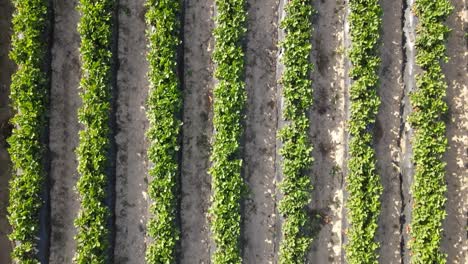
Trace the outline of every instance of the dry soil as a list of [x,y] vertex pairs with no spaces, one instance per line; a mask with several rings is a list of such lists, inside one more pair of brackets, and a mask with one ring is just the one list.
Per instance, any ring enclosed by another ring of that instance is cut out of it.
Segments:
[[212,133],[212,92],[214,81],[212,77],[213,73],[213,65],[211,59],[211,55],[213,48],[214,40],[211,34],[214,24],[212,19],[214,11],[213,0],[208,0],[185,1],[184,14],[184,77],[183,86],[184,92],[182,160],[181,171],[181,186],[182,190],[181,205],[181,264],[195,264],[210,263],[212,247],[207,216],[211,191],[211,179],[207,172],[210,165],[209,159],[210,151],[210,141]]
[[115,138],[117,146],[116,177],[116,192],[115,213],[116,220],[115,247],[114,251],[115,263],[145,263],[146,240],[145,235],[148,204],[147,188],[148,183],[146,150],[147,146],[144,134],[148,126],[145,111],[146,99],[148,91],[148,82],[146,76],[148,68],[145,57],[146,52],[145,23],[144,19],[145,9],[143,0],[121,0],[119,8],[118,43],[118,53],[119,65],[117,75],[117,106],[116,113],[117,129]]
[[82,104],[78,92],[80,73],[79,45],[80,40],[77,30],[79,15],[76,9],[77,1],[54,1],[54,12],[55,18],[52,53],[52,66],[50,110],[50,139],[51,167],[50,171],[51,185],[51,234],[50,263],[71,263],[75,250],[76,244],[74,240],[75,230],[73,222],[79,209],[78,196],[74,189],[78,178],[75,150],[78,144],[78,132],[80,128],[77,118],[77,109]]

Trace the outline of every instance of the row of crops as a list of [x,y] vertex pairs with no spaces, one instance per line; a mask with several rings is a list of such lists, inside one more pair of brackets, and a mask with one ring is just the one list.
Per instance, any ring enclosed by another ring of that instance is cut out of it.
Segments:
[[353,82],[350,88],[350,101],[351,105],[349,121],[349,133],[351,138],[349,144],[349,153],[350,157],[348,163],[349,171],[347,179],[347,190],[349,195],[347,203],[349,227],[347,231],[348,243],[346,247],[346,256],[349,263],[377,263],[377,256],[376,251],[379,246],[375,239],[375,235],[378,227],[377,222],[380,210],[380,203],[379,199],[383,189],[380,183],[379,175],[377,174],[375,152],[373,148],[373,128],[380,103],[377,91],[379,80],[378,72],[380,65],[380,60],[378,53],[382,10],[378,0],[349,0],[350,12],[349,16],[350,34],[352,45],[348,53],[352,68],[349,75]]
[[[10,185],[9,220],[13,230],[9,237],[14,243],[12,258],[19,263],[39,263],[38,248],[41,210],[46,196],[46,142],[49,76],[47,62],[48,44],[47,39],[50,29],[50,8],[47,0],[15,0],[11,57],[19,68],[12,78],[10,99],[16,114],[10,122],[15,126],[8,141],[14,172]],[[80,178],[76,185],[82,207],[74,223],[77,229],[75,263],[107,263],[110,259],[112,229],[110,205],[112,132],[114,45],[116,0],[80,0],[78,6],[81,16],[79,25],[82,78],[80,84],[81,107],[77,118],[84,128],[79,133],[79,145],[76,151]],[[150,184],[147,191],[151,200],[147,230],[148,242],[146,257],[147,263],[176,263],[180,237],[178,221],[181,136],[182,130],[181,111],[183,103],[178,64],[181,41],[181,2],[168,0],[147,0],[145,20],[147,25],[149,94],[146,108],[149,125],[147,133]],[[415,0],[414,11],[419,20],[416,43],[417,63],[423,71],[417,78],[417,91],[411,95],[413,111],[409,121],[415,129],[414,148],[415,175],[412,193],[414,199],[410,243],[412,263],[445,263],[445,256],[439,249],[442,231],[446,187],[444,181],[445,163],[441,161],[446,148],[444,116],[448,108],[443,100],[447,86],[439,62],[446,60],[445,43],[449,30],[443,23],[452,10],[449,0]],[[244,75],[244,39],[246,31],[246,0],[216,0],[213,61],[216,66],[214,76],[218,81],[214,88],[212,153],[211,158],[212,194],[209,215],[215,251],[212,257],[213,263],[242,263],[241,240],[241,202],[247,190],[241,174],[242,166],[241,146],[246,98]],[[352,44],[348,54],[352,67],[351,72],[349,134],[349,173],[347,179],[349,227],[347,233],[346,256],[348,263],[378,263],[378,244],[375,238],[380,210],[380,196],[383,190],[377,172],[373,138],[373,128],[380,103],[378,95],[380,59],[378,54],[380,37],[382,10],[377,0],[349,0],[349,24]],[[278,261],[283,264],[303,263],[312,241],[309,207],[312,187],[310,176],[312,146],[309,137],[310,124],[308,114],[313,102],[313,92],[310,74],[314,66],[310,63],[313,7],[310,0],[290,0],[286,2],[284,18],[280,25],[286,35],[281,43],[283,71],[281,80],[284,124],[278,135],[282,145],[280,150],[283,180],[279,186],[281,193],[278,209],[283,219]]]
[[279,187],[283,196],[279,203],[279,211],[284,219],[282,226],[282,241],[280,247],[279,263],[285,264],[292,263],[303,263],[307,252],[312,241],[308,231],[310,224],[309,215],[306,209],[311,200],[311,193],[312,187],[309,172],[312,161],[312,147],[308,137],[309,125],[308,112],[312,104],[313,96],[311,87],[310,72],[312,68],[310,61],[312,25],[311,21],[313,10],[309,0],[290,0],[285,7],[285,17],[280,25],[285,32],[285,37],[281,45],[284,53],[282,60],[284,70],[281,80],[284,100],[283,113],[285,124],[278,135],[283,145],[281,149],[283,180]]
[[152,179],[149,185],[148,192],[149,196],[153,202],[150,206],[151,217],[148,222],[147,233],[151,240],[147,248],[146,259],[148,263],[175,263],[176,249],[179,238],[179,230],[176,224],[179,193],[179,176],[180,172],[178,159],[180,148],[180,135],[182,123],[180,116],[182,105],[182,96],[177,71],[177,50],[180,43],[180,2],[171,0],[149,0],[146,2],[147,10],[146,16],[148,45],[149,49],[147,56],[149,64],[149,71],[148,76],[150,83],[150,88],[147,106],[147,115],[150,125],[146,135],[150,145],[148,151],[148,159],[152,165],[148,173]]
[[242,125],[244,106],[246,99],[245,83],[243,79],[244,75],[244,53],[242,45],[242,41],[246,31],[245,20],[246,22],[245,0],[216,0],[217,14],[215,21],[216,26],[214,30],[215,46],[213,53],[213,60],[217,67],[214,74],[219,81],[214,90],[213,118],[214,134],[211,158],[212,166],[209,171],[212,177],[212,204],[210,210],[212,216],[211,227],[216,248],[212,258],[213,263],[241,263],[240,245],[241,225],[241,199],[245,189],[241,173],[242,163],[240,149],[240,140],[243,132]]
[[47,119],[48,86],[49,82],[46,64],[46,57],[48,49],[46,38],[50,27],[49,7],[46,0],[18,0],[13,2],[15,9],[12,22],[13,26],[12,47],[9,57],[17,64],[17,70],[12,77],[10,100],[15,113],[11,121],[14,127],[11,136],[8,140],[10,156],[14,173],[10,182],[10,192],[8,212],[12,231],[9,236],[10,240],[15,242],[12,254],[12,258],[20,263],[37,263],[36,249],[38,245],[40,211],[44,203],[45,163],[46,147],[44,141]]
[[413,112],[410,118],[410,123],[415,129],[413,148],[415,168],[414,183],[411,190],[414,201],[410,230],[411,238],[410,245],[413,263],[446,263],[446,255],[439,250],[442,237],[442,222],[446,214],[444,207],[446,199],[444,194],[447,190],[445,183],[445,169],[446,163],[442,160],[447,147],[447,139],[445,135],[446,126],[444,122],[444,117],[449,109],[444,101],[447,86],[440,63],[447,60],[445,43],[450,30],[443,23],[452,11],[453,7],[449,0],[415,0],[414,11],[419,20],[419,24],[417,29],[416,46],[417,53],[416,62],[423,72],[416,77],[417,91],[411,95],[411,103],[413,107]]
[[115,1],[111,0],[80,0],[78,8],[82,15],[78,27],[78,31],[81,37],[81,44],[80,48],[82,76],[80,83],[80,94],[82,101],[82,105],[78,112],[78,120],[84,127],[79,133],[79,143],[76,152],[80,177],[77,183],[77,190],[80,196],[81,208],[75,221],[77,232],[76,238],[77,244],[75,262],[80,264],[91,263],[105,263],[108,257],[109,241],[109,220],[110,214],[108,199],[109,177],[108,172],[110,159],[108,154],[111,146],[110,136],[111,132],[111,113],[112,109],[111,98],[112,94],[111,79],[113,24]]
[[[450,31],[443,23],[450,14],[453,8],[449,0],[416,0],[413,9],[418,21],[416,44],[416,62],[423,72],[416,77],[417,90],[411,94],[412,113],[408,120],[415,130],[413,141],[413,158],[415,166],[414,183],[411,190],[414,201],[410,227],[410,235],[411,263],[446,263],[446,255],[439,250],[442,237],[442,222],[446,214],[444,209],[446,188],[445,181],[445,164],[443,158],[447,145],[444,116],[449,109],[444,101],[447,87],[440,63],[443,60],[447,61],[445,42]],[[378,54],[382,10],[377,0],[356,1],[350,0],[349,4],[350,10],[349,20],[352,46],[349,52],[349,58],[353,67],[350,73],[353,83],[350,90],[351,112],[349,124],[351,140],[349,144],[350,150],[348,185],[349,200],[347,204],[350,227],[347,232],[348,242],[346,249],[348,263],[378,263],[377,250],[379,246],[375,239],[380,208],[379,198],[383,189],[380,183],[375,164],[375,155],[373,149],[372,130],[380,102],[376,92],[378,85],[378,71],[381,63]]]

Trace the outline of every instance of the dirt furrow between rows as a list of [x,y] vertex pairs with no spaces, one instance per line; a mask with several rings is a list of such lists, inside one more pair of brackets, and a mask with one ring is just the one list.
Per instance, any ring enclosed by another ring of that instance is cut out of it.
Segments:
[[404,88],[400,98],[400,118],[398,142],[399,148],[399,158],[398,169],[400,176],[399,182],[400,186],[400,202],[401,200],[399,229],[400,235],[400,263],[409,263],[410,259],[410,254],[408,248],[408,243],[410,238],[408,230],[411,220],[411,215],[413,202],[410,189],[413,182],[414,172],[412,140],[414,133],[413,129],[407,120],[412,112],[412,108],[410,100],[410,95],[416,88],[416,75],[420,70],[415,63],[416,49],[415,50],[416,28],[416,19],[412,11],[414,0],[402,0],[403,24],[403,35],[401,44],[403,48],[403,66],[401,74],[403,76]]
[[244,204],[243,243],[244,259],[245,263],[274,263],[276,251],[274,241],[277,237],[276,228],[277,215],[275,211],[275,190],[276,186],[275,177],[275,157],[277,108],[276,99],[277,94],[276,89],[277,21],[278,0],[263,0],[259,1],[247,1],[248,11],[246,43],[246,84],[247,98],[244,155],[244,176],[249,192]]
[[185,1],[184,20],[184,81],[183,85],[184,93],[182,162],[181,177],[181,257],[180,262],[189,264],[210,263],[211,249],[210,235],[207,214],[210,199],[211,187],[211,179],[207,172],[209,167],[210,141],[212,134],[212,89],[214,84],[212,76],[213,68],[211,57],[213,46],[212,30],[214,26],[212,19],[214,8],[212,0],[204,1]]
[[468,19],[467,3],[466,0],[451,1],[456,6],[452,14],[448,19],[447,24],[452,31],[448,40],[447,47],[449,62],[442,65],[448,86],[446,100],[448,104],[449,108],[447,131],[447,135],[449,146],[445,156],[445,161],[447,162],[446,179],[448,189],[446,207],[447,216],[443,225],[445,233],[442,242],[442,250],[448,254],[447,263],[461,264],[462,263],[468,263],[468,235],[467,231],[468,225],[468,147],[468,80],[467,69],[468,45],[466,35],[467,31]]
[[80,128],[77,118],[77,110],[81,103],[78,93],[80,70],[79,48],[80,40],[77,30],[79,15],[76,9],[77,1],[60,1],[56,0],[53,4],[54,10],[54,30],[52,52],[52,66],[49,133],[49,143],[51,164],[50,175],[51,223],[50,263],[71,263],[75,250],[76,245],[74,237],[76,231],[73,223],[80,206],[77,194],[74,188],[78,179],[77,164],[75,150],[78,144],[78,132]]
[[379,220],[379,228],[377,234],[377,239],[380,243],[380,260],[384,263],[397,263],[401,261],[402,232],[401,225],[405,217],[401,215],[402,205],[402,198],[400,162],[400,124],[402,117],[400,111],[403,103],[401,100],[404,93],[404,84],[403,75],[404,66],[403,33],[404,13],[402,1],[381,1],[383,13],[382,31],[380,53],[381,57],[380,84],[378,91],[381,103],[377,119],[375,133],[375,145],[378,171],[384,189],[381,198],[381,212]]
[[345,144],[344,137],[346,121],[345,107],[344,66],[343,28],[345,5],[345,1],[314,1],[314,6],[316,13],[313,19],[314,29],[312,37],[312,63],[316,66],[312,76],[312,88],[314,92],[314,105],[310,113],[311,122],[310,137],[314,148],[313,152],[314,162],[312,166],[312,182],[314,189],[312,193],[311,216],[314,227],[314,240],[308,258],[309,263],[342,263],[342,221],[344,177],[342,165],[344,164]]
[[118,42],[117,55],[119,62],[117,74],[116,123],[116,152],[115,215],[115,240],[114,255],[115,263],[145,263],[146,237],[146,225],[148,210],[148,204],[147,189],[149,180],[147,171],[148,165],[146,156],[147,143],[145,139],[145,132],[148,126],[145,110],[148,88],[147,72],[148,68],[146,57],[145,15],[144,0],[131,1],[127,0],[119,0],[118,27]]

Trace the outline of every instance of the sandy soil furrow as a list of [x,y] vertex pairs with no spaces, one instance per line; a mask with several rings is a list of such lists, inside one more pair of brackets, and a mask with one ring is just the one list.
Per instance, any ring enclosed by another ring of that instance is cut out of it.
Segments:
[[399,167],[400,151],[399,143],[400,137],[400,127],[401,115],[400,110],[402,106],[401,101],[404,90],[403,78],[402,74],[404,59],[402,44],[403,40],[403,5],[402,1],[381,1],[383,12],[382,23],[382,41],[380,52],[382,61],[380,71],[380,85],[378,92],[381,102],[381,104],[377,118],[375,133],[376,154],[378,170],[384,190],[381,199],[381,212],[379,220],[379,227],[377,235],[377,239],[380,243],[381,249],[379,253],[381,263],[400,263],[401,259],[401,230],[400,215],[402,207],[402,194],[400,186],[400,171]]
[[[400,99],[400,119],[398,143],[400,150],[398,168],[400,175],[400,198],[401,203],[400,212],[400,259],[401,263],[409,263],[410,257],[410,253],[408,249],[409,234],[408,230],[411,220],[411,215],[413,203],[410,189],[413,183],[414,167],[412,159],[413,151],[411,142],[414,136],[414,132],[412,127],[407,121],[412,111],[412,108],[409,96],[416,88],[416,84],[415,77],[420,69],[415,63],[415,58],[416,52],[415,48],[416,28],[416,19],[412,11],[414,0],[402,0],[403,7],[402,8],[404,16],[403,25],[403,40],[402,44],[404,48],[403,58],[403,73],[404,89]],[[384,247],[382,250],[386,250]]]
[[184,92],[182,166],[181,185],[182,190],[181,209],[181,228],[182,233],[181,242],[181,263],[193,264],[210,263],[211,248],[210,235],[207,217],[211,190],[211,181],[207,171],[209,167],[210,141],[212,133],[212,95],[213,81],[212,77],[213,67],[211,60],[211,55],[213,47],[213,38],[211,32],[214,26],[212,19],[214,8],[212,0],[185,1],[184,46]]
[[8,123],[12,113],[9,104],[9,99],[11,76],[15,68],[14,64],[8,57],[8,53],[10,49],[11,25],[11,17],[13,10],[9,0],[0,0],[0,250],[0,263],[10,264],[10,259],[11,245],[7,236],[11,231],[7,217],[7,210],[9,194],[9,181],[11,173],[11,165],[8,153],[6,140],[11,132],[11,127]]
[[453,13],[448,19],[447,24],[452,30],[447,46],[450,59],[448,63],[443,65],[444,72],[448,83],[447,96],[446,100],[449,106],[449,115],[447,129],[447,136],[449,143],[449,147],[445,157],[447,163],[446,176],[447,185],[448,189],[446,206],[447,216],[444,223],[444,237],[442,241],[442,248],[444,252],[448,254],[448,263],[460,264],[463,263],[468,263],[468,236],[467,232],[468,224],[468,125],[468,80],[467,69],[468,45],[466,37],[468,18],[468,14],[466,1],[452,1],[455,7]]
[[[280,82],[281,77],[284,71],[284,66],[282,62],[283,53],[284,51],[278,46],[276,61],[276,103],[277,115],[276,123],[277,135],[284,125],[284,121],[282,117],[282,113],[284,106],[283,88]],[[277,214],[275,229],[275,235],[273,243],[276,254],[274,257],[274,263],[278,263],[279,255],[279,250],[282,237],[282,224],[284,221],[284,217],[279,213],[278,206],[279,201],[283,198],[282,194],[277,185],[274,192],[276,203],[275,213]],[[279,184],[283,179],[283,174],[281,165],[282,163],[282,157],[280,154],[280,150],[283,144],[278,136],[276,137],[275,154],[275,181]],[[286,0],[278,0],[277,19],[277,41],[278,45],[285,39],[285,32],[281,29],[280,25],[286,14],[284,8],[285,8]]]
[[117,125],[115,138],[117,147],[116,168],[116,195],[115,208],[116,226],[114,256],[115,263],[145,263],[145,253],[146,245],[145,236],[147,213],[148,208],[147,189],[148,180],[147,175],[147,165],[145,132],[148,126],[145,111],[145,107],[148,90],[146,52],[145,24],[144,17],[145,13],[144,0],[131,1],[127,0],[121,0],[119,4],[118,47],[119,66],[117,76],[116,121]]
[[77,194],[74,189],[78,179],[76,155],[74,151],[78,144],[78,132],[80,128],[77,119],[77,110],[81,102],[78,92],[80,73],[79,50],[80,39],[77,30],[77,24],[80,16],[76,10],[77,1],[61,1],[57,0],[53,2],[55,19],[52,53],[52,77],[50,107],[50,136],[49,142],[51,161],[50,177],[51,223],[50,264],[71,263],[75,250],[76,245],[74,240],[75,230],[73,221],[79,209],[79,203]]
[[249,194],[244,203],[243,241],[244,263],[273,263],[275,255],[275,227],[277,216],[275,212],[275,157],[277,108],[276,107],[276,66],[277,44],[277,0],[261,0],[259,1],[248,1],[248,14],[246,44],[246,88],[247,94],[244,163],[244,177],[249,189]]
[[349,226],[347,215],[348,213],[346,206],[346,204],[348,197],[346,182],[349,172],[348,166],[349,154],[349,146],[350,136],[348,126],[349,126],[348,121],[350,118],[350,106],[351,108],[350,95],[351,79],[349,75],[351,67],[351,62],[346,53],[351,49],[351,42],[349,18],[350,13],[349,0],[343,0],[344,9],[343,14],[342,44],[342,50],[344,54],[343,59],[343,69],[343,98],[344,125],[343,142],[344,148],[343,157],[341,165],[341,169],[343,170],[343,199],[342,197],[343,204],[341,208],[341,224],[337,224],[337,228],[339,228],[341,233],[341,241],[342,247],[340,251],[341,255],[339,260],[343,263],[345,263],[345,252],[344,247],[347,242],[346,231]]
[[314,222],[314,241],[308,257],[308,263],[341,263],[342,240],[341,235],[344,179],[342,166],[345,150],[344,146],[345,118],[344,60],[343,37],[344,1],[314,1],[314,7],[317,12],[313,19],[314,31],[312,38],[312,61],[315,66],[315,70],[312,74],[314,95],[314,105],[310,114],[311,118],[310,138],[314,147],[313,153],[314,161],[312,168],[313,197],[311,205],[312,213],[311,217]]

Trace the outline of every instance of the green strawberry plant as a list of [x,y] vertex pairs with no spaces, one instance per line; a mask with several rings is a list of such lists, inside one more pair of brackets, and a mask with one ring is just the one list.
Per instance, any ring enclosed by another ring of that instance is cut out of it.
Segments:
[[450,30],[443,23],[450,14],[453,8],[449,0],[416,0],[413,6],[413,11],[419,20],[416,32],[416,64],[421,67],[422,71],[416,78],[417,90],[411,94],[411,100],[413,112],[409,120],[415,131],[413,141],[413,158],[415,166],[414,180],[411,190],[413,198],[413,208],[410,227],[410,234],[411,238],[409,245],[411,252],[411,263],[417,264],[428,263],[446,263],[446,255],[439,249],[442,237],[442,222],[446,215],[445,208],[446,196],[445,171],[446,163],[442,160],[447,147],[447,139],[445,135],[446,127],[443,116],[448,112],[448,107],[444,100],[447,86],[440,63],[447,60],[445,43]]
[[213,117],[214,133],[211,158],[212,165],[209,171],[212,177],[212,204],[210,209],[212,233],[216,248],[211,260],[216,264],[230,264],[241,263],[240,242],[241,209],[240,204],[245,187],[241,174],[242,160],[240,156],[240,141],[243,131],[242,122],[244,118],[244,108],[246,97],[244,78],[244,53],[242,41],[246,32],[246,21],[245,0],[216,0],[217,14],[215,19],[216,25],[214,30],[215,44],[213,55],[213,60],[217,67],[214,74],[218,81],[214,89]]
[[345,249],[347,262],[351,264],[378,264],[378,256],[377,251],[379,244],[375,240],[378,219],[380,212],[380,197],[383,190],[376,168],[376,159],[373,147],[373,128],[380,103],[377,91],[379,84],[378,72],[380,65],[380,60],[378,52],[380,36],[382,11],[378,0],[349,0],[350,11],[349,20],[352,45],[349,52],[349,58],[352,64],[350,75],[352,82],[350,89],[350,96],[351,110],[349,124],[349,131],[350,135],[349,150],[350,157],[348,163],[349,173],[347,179],[347,189],[349,196],[347,203],[349,227],[347,231],[348,242]]
[[50,31],[50,10],[49,1],[41,0],[12,0],[15,10],[12,21],[13,26],[12,45],[9,57],[17,64],[17,70],[12,77],[10,98],[14,114],[11,122],[13,126],[12,135],[8,140],[10,156],[14,172],[10,181],[10,188],[8,212],[8,219],[13,231],[9,237],[13,244],[12,258],[15,263],[28,264],[39,263],[37,252],[39,232],[39,220],[40,210],[44,203],[42,199],[46,174],[44,166],[46,149],[44,144],[45,130],[48,121],[47,112],[49,85],[49,78],[46,68],[46,56],[48,49],[47,36]]
[[285,17],[280,24],[285,33],[285,37],[280,45],[284,53],[282,59],[284,70],[281,80],[284,101],[283,116],[285,124],[278,135],[282,143],[281,148],[283,179],[279,186],[283,196],[279,203],[279,211],[284,219],[282,226],[282,239],[279,252],[279,263],[283,264],[304,263],[307,251],[310,247],[312,240],[309,234],[310,224],[307,207],[311,200],[312,186],[309,173],[313,160],[311,155],[312,147],[308,137],[309,127],[309,119],[307,114],[311,107],[313,102],[312,82],[310,76],[313,67],[310,61],[312,25],[311,21],[313,10],[310,0],[290,0],[285,7]]
[[150,212],[151,216],[148,222],[147,232],[151,241],[146,250],[146,257],[147,263],[155,264],[176,263],[176,247],[180,236],[180,232],[176,224],[178,202],[180,190],[178,180],[180,172],[178,156],[180,152],[180,145],[182,94],[177,73],[177,50],[181,42],[180,37],[180,19],[181,5],[179,1],[167,0],[147,0],[146,5],[147,9],[146,16],[148,47],[147,59],[149,63],[149,71],[148,76],[150,83],[149,97],[147,103],[147,115],[150,125],[146,135],[149,142],[148,158],[152,165],[149,174],[151,180],[148,190],[149,196],[153,202],[150,206]]
[[78,162],[78,170],[80,177],[77,183],[77,190],[80,196],[81,208],[75,221],[77,232],[75,238],[77,245],[74,263],[83,264],[102,264],[107,262],[109,258],[109,230],[108,226],[110,211],[105,202],[107,196],[109,159],[110,139],[110,119],[112,108],[111,103],[112,89],[111,85],[112,45],[113,24],[116,1],[110,0],[80,0],[78,7],[81,17],[78,27],[78,31],[81,37],[80,51],[82,64],[82,77],[80,83],[80,94],[82,101],[82,105],[78,112],[78,119],[84,128],[79,133],[79,144],[76,150]]

